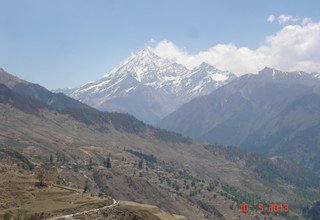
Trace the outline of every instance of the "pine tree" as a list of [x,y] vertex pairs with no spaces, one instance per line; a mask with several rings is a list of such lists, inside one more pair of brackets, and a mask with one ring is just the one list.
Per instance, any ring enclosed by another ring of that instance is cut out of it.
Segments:
[[138,164],[138,168],[141,169],[143,169],[143,159],[141,159]]
[[83,194],[84,193],[85,193],[89,191],[90,189],[89,183],[89,179],[86,179],[84,186]]
[[60,160],[60,155],[58,151],[56,153],[57,162],[61,161]]
[[46,174],[44,170],[40,170],[40,172],[39,170],[36,176],[39,182],[39,186],[47,186],[46,181],[47,179]]
[[104,166],[107,168],[111,168],[112,167],[111,162],[111,160],[109,156],[107,159],[104,159]]
[[4,217],[3,215],[4,220],[8,220],[12,219],[12,213],[9,211],[7,211],[4,215]]

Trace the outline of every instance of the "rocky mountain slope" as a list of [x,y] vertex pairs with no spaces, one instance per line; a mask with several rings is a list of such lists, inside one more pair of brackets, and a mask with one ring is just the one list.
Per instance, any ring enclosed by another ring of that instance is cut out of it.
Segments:
[[[31,176],[38,170],[46,170],[48,179],[58,185],[82,189],[87,185],[91,193],[96,195],[105,194],[121,200],[133,200],[158,206],[167,212],[187,216],[188,219],[232,219],[236,217],[242,219],[248,219],[248,214],[239,212],[238,205],[244,202],[256,207],[258,202],[271,203],[283,203],[290,202],[291,211],[290,215],[296,214],[302,205],[309,203],[318,197],[319,177],[311,171],[296,165],[297,169],[290,169],[285,165],[292,163],[282,159],[272,160],[243,152],[235,148],[226,148],[222,146],[211,146],[193,142],[179,135],[149,126],[129,115],[117,113],[105,113],[89,107],[77,101],[71,100],[77,104],[70,108],[67,102],[63,108],[48,105],[32,96],[24,96],[2,85],[0,92],[0,115],[1,119],[0,128],[0,148],[1,164],[10,168],[27,170]],[[6,198],[1,198],[0,205],[5,201],[6,209],[12,209],[19,206],[19,200],[8,204]],[[108,158],[111,163],[111,167],[105,164]],[[260,217],[265,216],[255,211]],[[303,177],[298,174],[304,172]],[[32,88],[35,84],[29,84]]]
[[42,103],[53,107],[58,109],[71,108],[75,108],[86,109],[91,108],[61,93],[56,94],[49,91],[40,85],[28,82],[10,74],[1,68],[0,69],[0,83],[4,85],[13,91],[23,96],[31,97],[36,100]]
[[64,90],[59,90],[70,96],[102,111],[113,111],[130,113],[139,119],[149,123],[154,123],[158,121],[166,115],[172,112],[184,103],[188,102],[195,97],[205,95],[236,78],[235,75],[227,71],[223,71],[216,69],[208,64],[203,63],[191,71],[182,65],[160,57],[153,52],[150,48],[146,47],[138,53],[131,59],[118,68],[113,70],[101,79],[94,82],[87,83],[79,88]]
[[317,73],[310,74],[303,72],[284,72],[270,68],[266,68],[255,75],[245,75],[205,96],[195,99],[184,105],[175,112],[168,116],[159,123],[160,127],[175,131],[198,140],[237,146],[259,153],[266,153],[272,156],[287,156],[303,164],[307,164],[315,170],[319,171],[319,158],[316,156],[320,154],[318,131],[320,127],[320,95],[319,91],[320,79]]

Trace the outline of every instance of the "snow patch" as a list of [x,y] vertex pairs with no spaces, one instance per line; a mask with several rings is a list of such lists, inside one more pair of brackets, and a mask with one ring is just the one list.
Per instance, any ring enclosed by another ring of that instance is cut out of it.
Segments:
[[127,93],[136,88],[136,86],[133,86],[125,90],[126,94]]
[[213,73],[215,74],[210,74],[211,79],[218,82],[224,81],[228,79],[229,77],[223,74],[217,73]]

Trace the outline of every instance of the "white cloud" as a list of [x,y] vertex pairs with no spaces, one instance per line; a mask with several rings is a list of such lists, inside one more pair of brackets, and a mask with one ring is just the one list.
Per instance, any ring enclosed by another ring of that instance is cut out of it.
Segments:
[[312,19],[310,18],[305,18],[302,20],[302,24],[305,25],[312,22]]
[[217,44],[207,50],[198,52],[197,54],[192,54],[183,49],[179,48],[171,42],[167,40],[160,41],[153,49],[155,53],[161,56],[185,65],[189,68],[194,68],[202,62],[206,62],[222,70],[229,70],[240,75],[246,73],[255,73],[267,66],[287,71],[297,70],[301,70],[309,72],[320,72],[320,23],[312,22],[309,18],[300,24],[284,26],[279,32],[271,36],[267,36],[264,44],[256,49],[251,49],[247,47],[238,47],[232,43],[228,44]]
[[283,14],[279,16],[278,15],[277,21],[278,19],[279,24],[284,24],[288,22],[296,22],[300,20],[300,18],[298,17],[294,17],[289,15],[285,15]]
[[152,38],[148,41],[151,43],[155,43],[156,41],[156,40]]
[[276,17],[274,15],[270,15],[267,19],[268,22],[273,23],[275,21]]

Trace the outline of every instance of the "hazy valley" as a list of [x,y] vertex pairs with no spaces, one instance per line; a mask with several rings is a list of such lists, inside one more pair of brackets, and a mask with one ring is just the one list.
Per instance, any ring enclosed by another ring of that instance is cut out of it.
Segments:
[[[29,219],[41,219],[76,213],[112,205],[112,198],[119,202],[121,206],[113,206],[97,212],[82,214],[91,219],[140,219],[235,219],[246,219],[255,215],[267,216],[258,212],[257,204],[290,203],[290,212],[281,214],[287,216],[302,216],[301,208],[313,202],[319,195],[319,175],[291,161],[280,157],[271,159],[241,150],[237,148],[197,143],[178,134],[155,128],[142,122],[127,114],[101,112],[64,95],[52,93],[40,86],[19,79],[1,70],[0,76],[1,84],[0,100],[1,104],[1,175],[9,177],[3,179],[2,198],[0,202],[2,209],[0,213],[4,216],[9,213]],[[249,204],[257,210],[247,214],[239,212],[239,204],[244,202]],[[47,187],[37,188],[39,171],[45,171]],[[59,203],[59,194],[70,194]],[[47,205],[32,208],[37,201]],[[281,219],[284,217],[273,215],[273,219]],[[75,218],[84,218],[79,214]],[[159,208],[143,204],[155,205]]]
[[159,123],[159,126],[171,130],[178,132],[195,139],[209,142],[235,146],[272,157],[273,156],[282,156],[290,158],[295,161],[314,170],[319,173],[319,142],[318,133],[320,118],[319,104],[320,98],[319,89],[320,81],[319,74],[315,73],[295,72],[286,72],[277,70],[270,68],[265,68],[257,74],[251,74],[245,75],[220,88],[208,95],[195,99],[184,105],[175,112],[168,116]]

